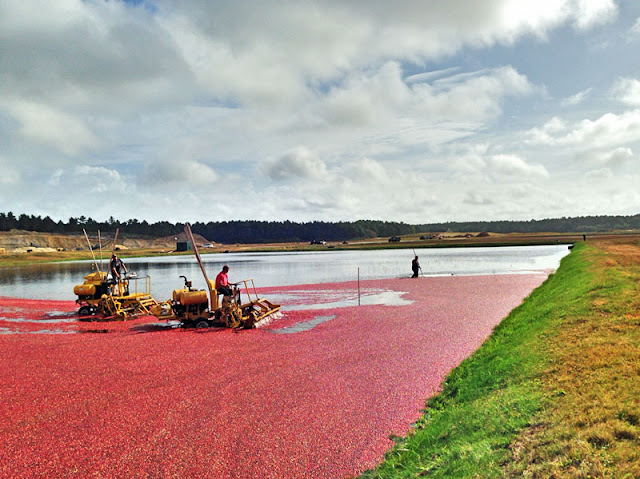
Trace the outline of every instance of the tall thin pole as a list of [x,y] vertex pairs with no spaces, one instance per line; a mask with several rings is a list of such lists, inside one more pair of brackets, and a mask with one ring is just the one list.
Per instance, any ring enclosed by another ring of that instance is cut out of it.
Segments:
[[358,293],[358,303],[359,307],[361,305],[360,294],[360,269],[358,266],[357,271],[357,275]]
[[83,229],[83,232],[87,241],[89,247],[92,254],[92,256],[94,264],[96,270],[99,271],[95,256],[93,250],[92,246],[85,229]]
[[193,250],[200,268],[203,275],[209,292],[210,298],[210,307],[213,311],[215,304],[215,289],[210,282],[202,261],[189,223],[185,223],[184,231],[189,241],[191,242]]
[[115,233],[115,237],[114,238],[111,252],[111,256],[112,256],[116,248],[117,239],[118,239],[119,228],[117,228]]
[[100,230],[98,230],[98,240],[100,255],[100,271],[103,271],[103,261],[102,250],[101,237]]

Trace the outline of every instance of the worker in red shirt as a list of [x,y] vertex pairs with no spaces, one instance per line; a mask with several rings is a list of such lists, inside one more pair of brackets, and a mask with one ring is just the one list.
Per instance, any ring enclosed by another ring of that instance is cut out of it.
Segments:
[[221,272],[216,276],[215,285],[217,292],[222,294],[225,296],[232,296],[233,294],[232,290],[230,286],[227,273],[228,273],[229,269],[228,265],[224,265]]

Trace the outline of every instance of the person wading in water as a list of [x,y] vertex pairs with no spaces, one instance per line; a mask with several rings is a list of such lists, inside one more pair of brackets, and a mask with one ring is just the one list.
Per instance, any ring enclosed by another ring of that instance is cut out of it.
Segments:
[[412,269],[413,273],[412,278],[415,278],[419,276],[420,265],[418,260],[418,256],[416,255],[414,259],[412,261]]

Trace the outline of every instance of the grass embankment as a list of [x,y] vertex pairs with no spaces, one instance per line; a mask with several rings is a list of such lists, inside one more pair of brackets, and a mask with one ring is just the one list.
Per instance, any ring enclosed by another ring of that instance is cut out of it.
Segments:
[[553,275],[502,322],[483,346],[449,375],[440,394],[429,400],[422,419],[408,438],[400,439],[380,467],[364,474],[363,478],[439,477],[445,478],[526,477],[596,477],[631,478],[640,477],[640,349],[640,321],[638,292],[640,245],[636,237],[633,243],[617,244],[613,241],[591,244],[578,244]]

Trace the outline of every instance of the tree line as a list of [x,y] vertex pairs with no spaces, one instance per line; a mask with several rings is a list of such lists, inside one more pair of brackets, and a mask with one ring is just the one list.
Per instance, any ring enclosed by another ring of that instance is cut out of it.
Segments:
[[136,219],[130,219],[126,221],[120,221],[110,217],[108,221],[100,222],[84,216],[76,217],[70,217],[67,222],[53,220],[48,216],[44,217],[32,215],[21,214],[16,217],[13,212],[4,213],[0,212],[0,231],[8,231],[14,229],[38,232],[67,234],[82,233],[83,229],[92,232],[99,230],[103,232],[115,232],[118,228],[132,235],[155,237],[159,237],[171,235],[183,230],[184,226],[162,221],[150,224],[146,221],[141,222]]
[[[300,223],[288,221],[257,221],[253,220],[212,222],[196,222],[192,224],[193,232],[218,243],[258,243],[319,240],[340,241],[421,233],[461,232],[526,233],[552,232],[559,233],[585,233],[640,229],[640,214],[629,216],[591,216],[522,221],[489,221],[416,224],[371,220],[360,220],[352,222],[329,222],[317,221]],[[68,234],[81,233],[83,229],[90,231],[114,232],[119,228],[125,235],[155,238],[176,235],[183,231],[185,223],[172,223],[164,221],[150,223],[133,219],[122,221],[112,218],[102,223],[85,216],[69,218],[66,222],[53,220],[48,216],[44,217],[22,214],[16,217],[12,212],[0,213],[0,232],[15,229],[39,232]]]

